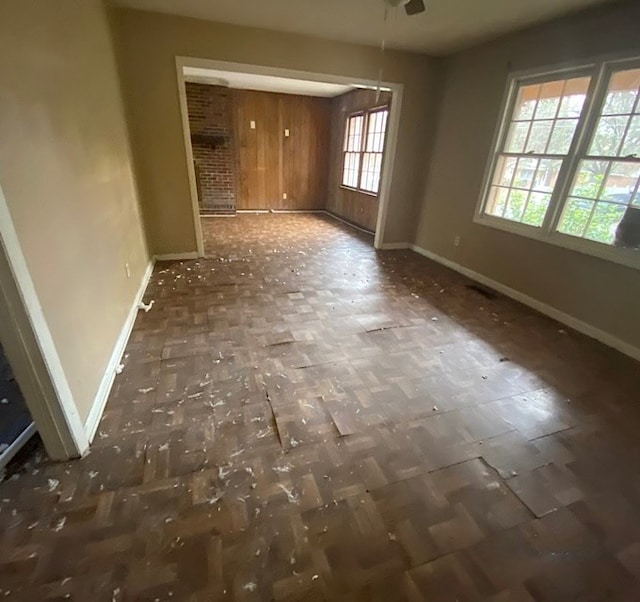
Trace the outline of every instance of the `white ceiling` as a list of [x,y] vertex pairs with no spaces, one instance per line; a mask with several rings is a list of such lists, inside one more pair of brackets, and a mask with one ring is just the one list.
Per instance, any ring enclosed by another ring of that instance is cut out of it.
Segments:
[[[180,15],[215,21],[309,35],[330,39],[372,45],[379,45],[383,29],[384,0],[111,0],[115,5]],[[388,25],[388,46],[396,48],[434,54],[446,54],[469,46],[476,42],[538,22],[612,0],[426,0],[427,12],[408,17],[402,9],[393,10]]]
[[334,97],[348,92],[353,86],[285,78],[247,73],[231,72],[195,67],[184,67],[183,71],[186,81],[217,85],[226,85],[233,88],[247,89],[301,95],[325,97]]

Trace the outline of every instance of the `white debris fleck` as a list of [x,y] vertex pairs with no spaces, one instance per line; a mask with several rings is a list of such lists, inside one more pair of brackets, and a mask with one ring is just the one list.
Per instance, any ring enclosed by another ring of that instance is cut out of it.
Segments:
[[165,443],[159,447],[159,451],[167,451],[169,448],[169,443]]
[[287,487],[280,483],[278,483],[278,487],[286,494],[288,499],[290,503],[298,503],[299,499],[297,495],[293,492],[294,491],[287,488]]
[[143,394],[147,394],[155,389],[153,387],[149,387],[149,388],[138,389],[138,392]]
[[389,540],[392,541],[397,541],[397,536],[393,533],[389,532],[388,535]]
[[155,300],[151,300],[148,304],[145,304],[141,301],[138,306],[138,308],[145,311],[145,313],[149,312],[153,306],[155,302]]
[[90,471],[88,474],[88,476],[92,479],[98,476],[99,472],[95,471]]
[[255,591],[257,587],[255,583],[253,582],[249,582],[243,586],[243,590],[249,591],[251,592]]
[[0,400],[0,404],[5,404],[5,405],[9,403],[9,400],[7,398],[3,398]]
[[66,523],[67,518],[65,517],[61,517],[53,528],[54,531],[57,532],[61,531],[64,527]]
[[115,369],[115,373],[119,375],[120,374],[123,372],[124,368],[124,364],[120,363],[122,364],[118,364]]
[[292,467],[290,464],[286,464],[288,465],[280,466],[275,466],[274,465],[273,470],[279,473],[287,473],[291,471]]
[[59,480],[55,479],[48,479],[48,486],[49,492],[53,492],[59,485],[60,484]]

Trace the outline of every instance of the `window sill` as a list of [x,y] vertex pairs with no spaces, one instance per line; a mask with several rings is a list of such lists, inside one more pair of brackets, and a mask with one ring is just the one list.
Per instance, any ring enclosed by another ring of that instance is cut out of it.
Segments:
[[373,198],[378,198],[378,193],[367,191],[357,188],[355,188],[347,186],[341,184],[339,187],[342,189],[347,190],[352,192],[356,192]]
[[611,246],[596,242],[575,237],[557,232],[549,233],[537,228],[506,220],[485,215],[476,215],[473,221],[475,223],[533,239],[543,243],[550,244],[635,269],[640,271],[640,250],[625,249]]

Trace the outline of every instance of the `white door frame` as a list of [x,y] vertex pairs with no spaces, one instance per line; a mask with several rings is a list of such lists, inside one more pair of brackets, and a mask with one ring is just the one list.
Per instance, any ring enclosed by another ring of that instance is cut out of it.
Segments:
[[86,452],[89,442],[41,306],[1,187],[0,188],[0,316],[2,343],[28,408],[43,441],[48,455],[55,460],[65,460],[80,456]]
[[[197,189],[189,124],[185,81],[183,67],[207,68],[216,70],[272,76],[335,84],[349,85],[378,86],[378,81],[355,77],[348,77],[257,65],[181,56],[176,56],[177,80],[189,180],[198,256],[204,257],[204,248],[197,193]],[[379,84],[392,91],[392,99],[388,125],[387,138],[378,204],[377,222],[374,243],[376,249],[383,248],[392,176],[396,153],[401,109],[404,85],[386,81]]]

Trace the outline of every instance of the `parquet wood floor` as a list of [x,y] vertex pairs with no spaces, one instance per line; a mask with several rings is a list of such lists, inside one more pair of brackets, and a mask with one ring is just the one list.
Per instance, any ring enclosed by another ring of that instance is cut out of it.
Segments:
[[368,236],[319,215],[244,215],[233,218],[203,219],[208,259],[158,264],[144,300],[156,300],[151,311],[139,315],[90,455],[81,460],[57,465],[36,456],[0,487],[0,599],[101,601],[332,600],[489,601],[640,600],[640,365],[504,297],[488,298],[469,288],[470,281],[409,251],[375,252]]

